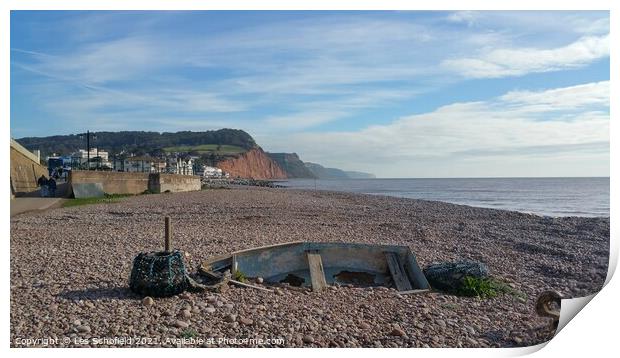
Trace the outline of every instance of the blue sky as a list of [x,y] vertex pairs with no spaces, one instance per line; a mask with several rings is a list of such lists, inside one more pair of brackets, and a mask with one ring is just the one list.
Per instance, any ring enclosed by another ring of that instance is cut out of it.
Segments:
[[609,13],[588,11],[524,12],[473,11],[447,12],[397,11],[268,12],[234,11],[227,12],[13,11],[11,15],[11,134],[14,138],[104,130],[194,131],[227,127],[245,129],[268,151],[298,152],[302,159],[349,170],[369,171],[381,177],[579,176],[609,176]]

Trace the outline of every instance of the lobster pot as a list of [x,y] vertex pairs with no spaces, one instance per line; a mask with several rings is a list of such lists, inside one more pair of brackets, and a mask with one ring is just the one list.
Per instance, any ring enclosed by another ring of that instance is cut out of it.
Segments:
[[188,286],[188,282],[186,276],[186,270],[182,255],[180,251],[176,250],[173,252],[160,252],[140,253],[134,258],[132,271],[130,278],[130,289],[137,294],[158,297],[162,297],[171,296],[183,292]]

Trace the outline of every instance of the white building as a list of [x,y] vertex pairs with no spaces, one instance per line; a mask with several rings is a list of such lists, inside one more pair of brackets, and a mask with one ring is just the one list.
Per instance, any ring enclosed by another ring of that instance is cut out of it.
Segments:
[[116,165],[116,170],[128,172],[140,172],[155,173],[164,172],[166,168],[166,163],[160,159],[144,156],[138,156],[134,157],[129,157],[124,159],[121,167],[119,169],[119,165]]
[[[98,151],[97,148],[91,148],[90,152],[83,149],[79,149],[78,151],[71,154],[72,162],[76,164],[81,167],[85,167],[89,165],[91,169],[100,168],[112,168],[112,164],[108,160],[108,152],[101,150]],[[89,157],[91,162],[88,164]]]
[[80,149],[76,152],[72,154],[72,157],[77,157],[83,159],[87,159],[88,157],[93,158],[97,157],[97,156],[101,158],[102,162],[107,162],[108,160],[108,152],[106,151],[101,150],[97,151],[97,148],[90,148],[90,154],[87,150],[81,149]]
[[219,178],[223,177],[223,173],[222,169],[215,167],[207,166],[203,166],[203,175],[204,177],[213,178]]
[[171,157],[166,160],[166,173],[185,175],[194,175],[193,163],[193,159],[189,158]]

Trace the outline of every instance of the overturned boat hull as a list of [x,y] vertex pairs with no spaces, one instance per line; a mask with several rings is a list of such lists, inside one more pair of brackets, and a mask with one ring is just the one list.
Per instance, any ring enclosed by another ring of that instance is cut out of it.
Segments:
[[227,270],[239,273],[248,278],[262,277],[265,283],[288,283],[293,286],[310,286],[315,290],[319,290],[330,284],[351,284],[357,286],[387,286],[394,285],[400,291],[411,291],[426,290],[430,288],[428,282],[419,267],[415,256],[407,246],[336,243],[293,242],[238,251],[231,254],[212,258],[203,263],[201,270],[214,273],[222,273]]

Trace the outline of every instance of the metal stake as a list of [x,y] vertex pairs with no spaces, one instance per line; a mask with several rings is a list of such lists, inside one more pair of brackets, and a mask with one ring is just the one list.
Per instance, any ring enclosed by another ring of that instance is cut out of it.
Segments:
[[172,248],[172,227],[170,217],[165,217],[165,252],[171,252]]

